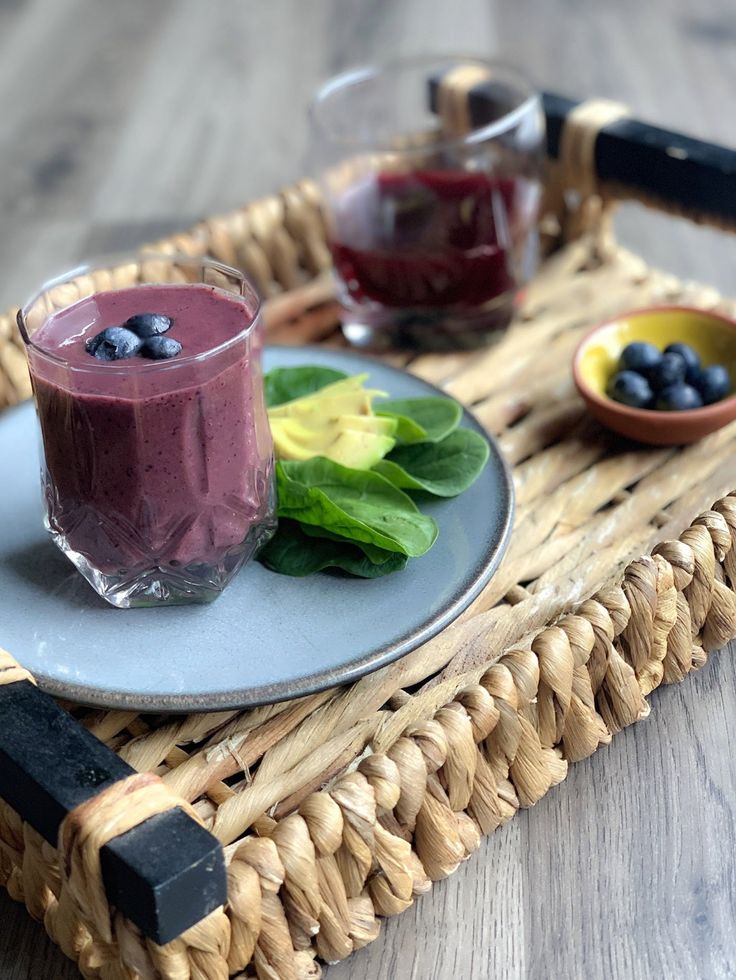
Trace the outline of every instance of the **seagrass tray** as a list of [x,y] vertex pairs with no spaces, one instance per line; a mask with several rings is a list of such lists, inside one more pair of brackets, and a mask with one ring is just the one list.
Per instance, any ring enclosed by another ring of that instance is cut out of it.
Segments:
[[[469,406],[498,441],[513,469],[517,498],[516,523],[508,553],[489,585],[451,627],[411,654],[350,686],[243,712],[170,717],[62,706],[65,712],[140,774],[99,793],[63,821],[58,840],[51,843],[0,800],[0,880],[14,899],[22,901],[86,978],[157,978],[297,980],[321,975],[320,961],[339,961],[378,937],[382,917],[400,913],[473,854],[482,839],[565,778],[569,765],[588,756],[623,728],[648,716],[647,695],[660,684],[681,681],[736,634],[736,422],[687,448],[649,449],[611,437],[589,418],[571,383],[571,355],[580,336],[598,321],[634,307],[672,301],[736,313],[736,305],[704,286],[680,283],[615,244],[609,230],[612,202],[632,192],[596,179],[596,112],[574,110],[559,164],[550,167],[541,233],[547,258],[527,290],[517,321],[499,344],[489,350],[437,355],[391,354],[388,359],[441,386]],[[342,344],[327,272],[329,259],[316,190],[305,182],[158,244],[155,249],[210,255],[248,271],[267,297],[269,342]],[[171,941],[158,943],[114,906],[102,883],[99,850],[119,835],[179,805],[224,846],[227,901]],[[0,407],[30,395],[22,348],[10,314],[0,319]],[[33,680],[8,654],[0,654],[0,686],[27,689]]]

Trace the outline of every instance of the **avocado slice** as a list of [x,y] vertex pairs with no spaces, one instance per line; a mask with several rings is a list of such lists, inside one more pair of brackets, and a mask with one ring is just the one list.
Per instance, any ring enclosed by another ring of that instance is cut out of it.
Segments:
[[366,470],[371,468],[395,446],[395,440],[388,436],[367,432],[358,431],[351,429],[344,429],[338,435],[326,454],[328,458],[347,467]]
[[370,405],[372,397],[385,394],[382,392],[367,390],[362,387],[368,377],[367,373],[349,377],[325,386],[317,391],[269,409],[270,417],[281,417],[310,414],[316,409],[321,413],[328,414],[327,406],[332,406],[331,411],[349,412],[351,404],[357,406],[352,410],[357,414],[368,414],[371,410]]
[[334,440],[336,433],[327,426],[318,432],[301,424],[298,420],[288,418],[284,419],[272,418],[270,424],[276,458],[282,459],[305,460],[317,455],[324,455],[328,447]]
[[271,428],[276,456],[280,459],[305,460],[317,456],[323,456],[343,465],[358,469],[369,469],[394,447],[396,441],[385,432],[356,429],[351,426],[346,416],[315,430],[302,424],[299,419],[271,419]]
[[347,428],[358,431],[363,431],[391,437],[395,435],[398,425],[398,420],[394,417],[382,417],[371,415],[359,415],[345,414],[340,416],[340,420]]
[[276,455],[280,459],[305,460],[317,456],[322,456],[355,469],[368,469],[394,447],[397,421],[394,417],[380,417],[373,414],[372,400],[384,392],[362,388],[369,375],[357,375],[333,383],[307,395],[272,408],[268,413]]
[[345,414],[371,416],[371,393],[360,388],[358,391],[331,395],[318,400],[295,401],[287,406],[280,406],[269,411],[269,418],[297,418],[308,424],[324,424]]

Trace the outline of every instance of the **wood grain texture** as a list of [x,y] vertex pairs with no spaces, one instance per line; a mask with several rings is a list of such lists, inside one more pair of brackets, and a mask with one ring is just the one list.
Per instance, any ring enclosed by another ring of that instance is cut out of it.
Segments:
[[[95,0],[1,0],[0,5],[0,205],[2,215],[0,305],[18,301],[43,277],[89,253],[134,245],[273,189],[305,171],[307,130],[304,108],[318,81],[351,62],[426,50],[490,52],[526,66],[542,86],[578,97],[593,93],[626,101],[641,117],[709,139],[736,145],[736,117],[729,111],[736,88],[736,16],[731,0],[704,0],[695,7],[684,0],[619,0],[465,0],[459,5],[440,0],[284,0],[274,5],[242,0],[164,0],[101,4]],[[731,762],[736,735],[736,688],[728,650],[683,685],[655,692],[652,716],[573,769],[567,781],[484,843],[478,855],[405,914],[387,923],[378,941],[347,962],[327,969],[328,980],[369,977],[536,980],[540,978],[726,978],[736,975],[734,822],[736,778]],[[619,218],[620,235],[651,262],[735,293],[736,240],[631,207]],[[73,980],[80,975],[4,893],[0,897],[0,979],[5,980]]]

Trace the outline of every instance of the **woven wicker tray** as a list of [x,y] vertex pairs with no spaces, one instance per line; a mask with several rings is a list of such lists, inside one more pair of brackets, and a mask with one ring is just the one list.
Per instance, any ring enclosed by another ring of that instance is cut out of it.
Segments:
[[[578,339],[595,321],[629,308],[672,300],[736,313],[709,288],[683,284],[615,245],[608,231],[612,188],[590,188],[573,210],[560,192],[567,179],[564,170],[550,175],[542,232],[549,256],[527,292],[519,320],[499,345],[485,352],[389,357],[464,401],[496,435],[514,471],[518,509],[511,547],[493,581],[454,625],[410,655],[347,688],[243,712],[167,718],[65,706],[70,713],[136,769],[158,773],[177,796],[187,801],[226,848],[229,903],[167,946],[156,946],[118,914],[108,929],[99,927],[99,867],[73,889],[60,882],[59,854],[0,800],[0,883],[36,917],[87,978],[224,978],[237,974],[284,980],[320,976],[319,960],[339,960],[378,937],[381,917],[399,913],[472,854],[481,839],[563,780],[570,765],[649,712],[646,696],[660,684],[682,680],[736,634],[736,423],[685,449],[645,449],[610,438],[588,418],[571,384],[570,357]],[[249,271],[269,299],[268,326],[271,342],[342,344],[325,272],[329,263],[315,190],[305,182],[156,246],[213,256]],[[0,408],[29,395],[24,357],[10,315],[0,320]]]

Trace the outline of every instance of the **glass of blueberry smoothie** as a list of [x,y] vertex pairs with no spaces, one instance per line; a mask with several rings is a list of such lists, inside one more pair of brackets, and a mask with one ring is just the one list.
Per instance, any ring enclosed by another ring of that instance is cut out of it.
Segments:
[[79,268],[44,285],[17,315],[25,342],[42,436],[42,481],[47,527],[54,541],[101,596],[117,608],[213,600],[275,529],[272,445],[262,385],[262,321],[257,294],[241,273],[209,259],[147,254]]
[[411,58],[347,72],[324,84],[312,106],[312,164],[321,186],[343,320],[343,333],[352,344],[377,348],[395,346],[424,349],[474,348],[491,344],[510,323],[518,291],[533,269],[545,122],[539,98],[523,76],[509,68],[483,60],[440,56]]

